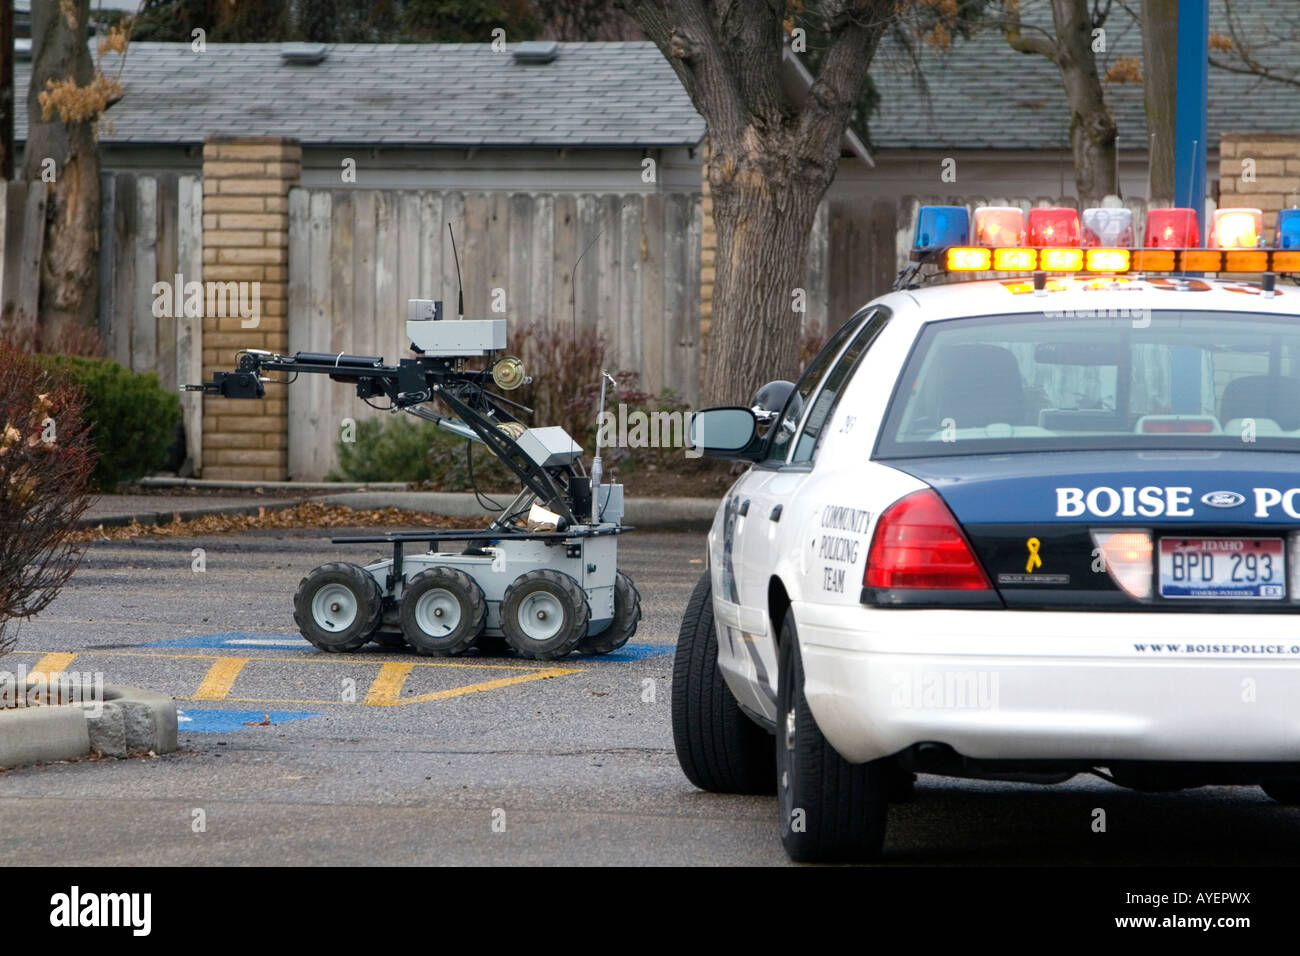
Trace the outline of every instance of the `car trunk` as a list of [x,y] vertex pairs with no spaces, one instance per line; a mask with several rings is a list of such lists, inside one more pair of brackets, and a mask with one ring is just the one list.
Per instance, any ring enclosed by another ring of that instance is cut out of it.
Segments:
[[1292,533],[1300,524],[1300,455],[1260,451],[1092,451],[964,455],[891,460],[889,464],[932,485],[962,526],[990,580],[1007,607],[1281,612],[1300,609],[1300,588],[1292,588]]

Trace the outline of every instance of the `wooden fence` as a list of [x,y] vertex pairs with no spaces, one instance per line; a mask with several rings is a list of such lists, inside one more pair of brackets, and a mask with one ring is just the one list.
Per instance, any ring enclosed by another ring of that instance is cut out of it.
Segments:
[[[610,361],[619,369],[637,372],[646,391],[674,390],[689,404],[697,400],[699,359],[700,215],[698,195],[485,193],[297,188],[289,193],[289,349],[381,355],[391,362],[410,353],[405,331],[407,298],[442,298],[446,317],[455,316],[458,282],[447,222],[455,229],[467,318],[507,317],[510,330],[528,322],[585,336],[600,334],[608,341]],[[320,479],[333,465],[342,421],[376,415],[348,391],[316,376],[289,389],[289,472],[296,480]]]
[[[98,300],[98,324],[106,355],[135,371],[156,371],[165,389],[202,381],[202,317],[188,316],[176,307],[178,274],[183,305],[185,284],[202,281],[202,178],[194,175],[115,173],[101,176],[101,227]],[[196,392],[181,395],[187,441],[187,454],[196,472],[201,466],[202,432],[201,398]],[[155,292],[155,283],[165,283],[167,288]]]
[[46,212],[47,184],[43,182],[7,181],[0,180],[0,241],[4,244],[0,256],[0,328],[6,341],[25,344],[35,339]]

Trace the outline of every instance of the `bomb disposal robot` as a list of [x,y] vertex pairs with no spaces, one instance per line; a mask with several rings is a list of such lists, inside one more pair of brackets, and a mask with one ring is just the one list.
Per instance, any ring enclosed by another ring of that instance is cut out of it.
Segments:
[[[641,614],[639,594],[629,577],[617,569],[617,536],[623,532],[623,486],[600,483],[599,449],[590,476],[583,471],[580,447],[559,427],[526,428],[511,412],[522,408],[487,388],[513,389],[526,381],[520,361],[507,355],[485,371],[465,370],[463,360],[497,355],[506,345],[506,320],[442,320],[442,302],[410,299],[406,329],[415,356],[390,366],[379,356],[299,352],[289,357],[251,348],[240,353],[236,372],[216,372],[212,382],[186,388],[227,398],[262,399],[268,374],[327,374],[332,380],[352,384],[361,399],[386,398],[391,409],[404,411],[485,446],[512,470],[524,487],[498,517],[484,529],[400,532],[334,539],[336,543],[390,544],[393,557],[365,566],[340,562],[323,565],[303,579],[294,598],[294,619],[306,639],[325,651],[356,651],[368,642],[409,647],[422,655],[456,655],[477,644],[488,650],[504,642],[526,659],[560,659],[572,651],[606,654],[624,645],[635,632]],[[466,542],[459,552],[437,550],[447,542]],[[425,542],[429,549],[407,554],[405,547]]]
[[[768,385],[751,408],[706,409],[694,421],[706,453],[753,463],[720,503],[709,537],[709,568],[696,586],[682,622],[674,673],[673,724],[679,763],[696,786],[717,792],[777,792],[783,843],[796,860],[871,859],[881,854],[888,801],[906,797],[915,772],[1051,784],[1085,772],[1137,790],[1256,784],[1282,804],[1300,804],[1300,290],[1277,277],[1300,272],[1300,208],[1281,212],[1275,244],[1265,247],[1259,210],[1218,209],[1204,248],[1192,210],[1151,210],[1139,248],[1126,210],[1012,209],[928,206],[919,212],[914,262],[894,290],[852,315],[794,385]],[[920,288],[932,271],[949,283]]]

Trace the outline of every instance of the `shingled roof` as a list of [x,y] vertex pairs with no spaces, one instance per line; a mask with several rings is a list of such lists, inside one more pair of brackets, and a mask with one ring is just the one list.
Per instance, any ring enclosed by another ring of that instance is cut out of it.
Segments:
[[[870,118],[870,145],[876,149],[1069,149],[1069,113],[1058,69],[1044,57],[1013,52],[999,29],[986,28],[968,40],[955,39],[947,52],[925,47],[920,53],[929,96],[918,88],[898,47],[883,47],[871,72],[882,100],[879,110]],[[1300,130],[1300,90],[1291,85],[1209,68],[1208,136],[1210,149],[1217,148],[1220,132],[1292,132]],[[1145,149],[1146,129],[1142,83],[1103,83],[1118,125],[1121,149]],[[1142,57],[1141,27],[1116,4],[1106,23],[1107,52],[1098,56],[1101,72],[1121,57]],[[1245,36],[1259,38],[1278,32],[1277,10],[1262,0],[1236,0],[1231,9]],[[1260,61],[1293,69],[1300,60],[1300,42],[1259,48]],[[1023,0],[1023,22],[1051,25],[1051,14],[1043,0]],[[1227,32],[1222,3],[1211,4],[1211,31]],[[1230,59],[1232,54],[1216,53],[1216,58]]]
[[[102,142],[115,145],[196,144],[213,134],[293,136],[307,145],[368,146],[635,148],[696,145],[706,128],[662,53],[650,42],[558,43],[550,63],[517,63],[513,45],[498,53],[488,44],[339,44],[327,46],[325,59],[313,64],[284,63],[281,44],[208,44],[205,53],[193,52],[189,43],[131,43],[123,77],[126,96],[109,110],[100,132]],[[15,63],[16,140],[26,141],[26,98],[31,62]],[[116,72],[116,54],[105,59],[105,72]]]

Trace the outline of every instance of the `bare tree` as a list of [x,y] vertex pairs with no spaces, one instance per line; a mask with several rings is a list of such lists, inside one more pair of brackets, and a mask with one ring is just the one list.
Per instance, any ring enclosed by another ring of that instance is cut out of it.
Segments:
[[[41,342],[48,343],[68,336],[67,326],[85,328],[95,324],[100,195],[96,126],[99,116],[122,95],[121,83],[98,70],[88,48],[89,0],[37,0],[32,8],[33,62],[27,106],[29,128],[24,157],[23,177],[30,182],[50,183],[40,292]],[[125,52],[127,32],[116,27],[101,41],[100,48]]]
[[3,0],[0,4],[0,181],[13,179],[14,169],[14,80],[13,71],[15,42],[13,4],[10,0]]
[[[1300,47],[1300,9],[1294,4],[1285,4],[1270,12],[1267,23],[1257,25],[1253,34],[1242,23],[1239,10],[1235,8],[1233,0],[1222,0],[1227,32],[1211,35],[1211,52],[1209,61],[1211,66],[1229,72],[1250,75],[1300,88],[1300,62],[1297,63],[1296,52]],[[1283,51],[1286,65],[1265,62],[1261,57],[1275,50]]]
[[783,82],[786,28],[786,4],[762,0],[623,0],[623,6],[665,55],[707,125],[711,156],[707,167],[717,239],[714,309],[702,393],[706,402],[746,401],[765,380],[796,375],[800,323],[794,304],[805,274],[808,240],[816,210],[837,170],[843,134],[866,83],[868,70],[882,36],[911,4],[888,0],[832,0],[800,3],[800,20],[824,40],[815,79],[801,105],[795,105]]
[[1116,161],[1117,124],[1105,99],[1095,53],[1104,48],[1103,26],[1110,11],[1110,0],[1051,0],[1054,27],[1052,31],[1021,24],[1020,0],[1001,0],[1004,14],[1003,30],[1010,48],[1023,53],[1045,56],[1056,65],[1061,75],[1070,111],[1070,136],[1077,193],[1082,204],[1095,205],[1106,195],[1117,194]]
[[1177,31],[1178,0],[1141,0],[1140,13],[1143,47],[1144,104],[1149,154],[1150,190],[1152,201],[1177,202],[1175,175],[1177,73]]

